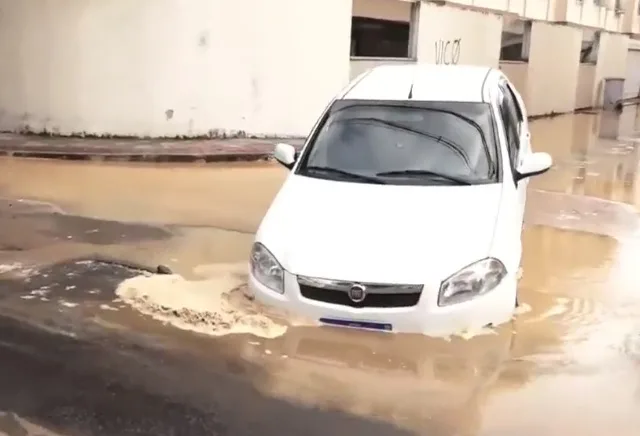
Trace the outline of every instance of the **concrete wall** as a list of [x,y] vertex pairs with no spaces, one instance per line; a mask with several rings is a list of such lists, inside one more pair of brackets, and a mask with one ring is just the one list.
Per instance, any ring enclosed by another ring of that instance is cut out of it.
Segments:
[[579,109],[582,108],[590,108],[596,106],[597,104],[594,94],[595,81],[596,65],[592,64],[579,64],[578,79],[576,90],[576,100],[575,107]]
[[580,19],[581,18],[579,23],[588,26],[595,27],[604,26],[604,14],[601,13],[604,8],[601,8],[596,2],[590,1],[583,1],[581,5],[582,10]]
[[625,13],[622,17],[622,32],[629,33],[640,33],[640,17],[637,13],[640,0],[627,0],[625,3]]
[[578,82],[580,49],[582,40],[582,31],[572,27],[541,22],[534,22],[532,26],[527,87],[527,104],[530,115],[537,115],[566,112],[574,110],[576,101],[576,89]]
[[597,27],[612,31],[623,32],[622,27],[625,15],[629,17],[636,16],[638,0],[629,0],[621,2],[625,14],[615,14],[615,0],[585,0],[581,1],[575,0],[452,0],[448,3],[465,6],[515,14],[526,19],[562,22],[570,22],[580,25]]
[[351,67],[350,70],[350,79],[354,79],[362,73],[368,70],[380,65],[391,64],[399,65],[410,64],[414,64],[417,62],[415,60],[407,59],[366,59],[368,58],[361,59],[353,58],[350,63]]
[[501,42],[502,22],[502,16],[490,13],[431,3],[423,3],[420,11],[418,33],[417,56],[418,62],[439,63],[437,62],[450,63],[467,64],[484,65],[498,67]]
[[602,32],[600,38],[600,47],[598,53],[598,58],[594,75],[593,94],[594,106],[600,106],[602,103],[602,92],[603,80],[607,78],[625,78],[627,67],[627,55],[629,47],[629,39],[627,35]]
[[553,0],[526,0],[523,5],[525,6],[523,16],[529,19],[538,20],[553,20],[552,14],[553,8]]
[[556,0],[554,6],[554,19],[558,21],[563,21],[571,23],[580,24],[581,20],[583,4],[585,2],[579,2],[575,0]]
[[[349,60],[350,20],[353,15],[409,21],[410,2],[403,0],[352,0],[326,0],[313,2],[288,0],[247,0],[243,2],[213,0],[0,0],[0,130],[142,136],[305,135],[329,99],[352,77],[377,64],[380,60]],[[577,65],[582,30],[547,22],[534,22],[528,64],[499,62],[503,18],[494,11],[508,10],[526,18],[556,19],[563,14],[567,20],[607,23],[610,9],[586,1],[577,8],[575,0],[458,0],[458,6],[422,2],[416,43],[417,61],[501,66],[525,97],[532,115],[569,111],[589,100],[597,104],[602,78],[628,75],[626,59],[628,36],[603,32],[598,64],[588,72]],[[633,19],[618,16],[616,20],[638,27],[635,10]]]
[[596,65],[590,64],[580,64],[579,69],[578,83],[576,91],[576,108],[593,107],[600,107],[603,103],[603,91],[604,79],[611,78],[625,78],[627,71],[627,55],[629,48],[629,38],[625,35],[602,32],[600,38],[600,43]]
[[579,64],[579,53],[583,31],[579,28],[541,22],[535,22],[532,28],[530,53],[526,79],[516,66],[508,63],[501,63],[501,67],[512,81],[526,84],[525,100],[531,115],[541,115],[571,111],[578,108],[597,107],[602,106],[602,86],[604,78],[624,78],[628,70],[627,57],[629,46],[629,36],[606,32],[601,33],[597,64]]
[[624,93],[625,97],[636,96],[640,95],[640,47],[638,48],[630,49],[627,55],[627,70],[625,76],[625,82]]
[[601,11],[601,16],[604,15],[604,29],[614,32],[623,32],[624,24],[624,14],[617,13],[615,10],[615,0],[607,0],[608,4],[607,9]]
[[629,4],[637,0],[622,1],[622,5],[625,11],[633,12],[633,14],[621,13],[616,12],[615,7],[615,0],[582,1],[570,0],[551,0],[553,13],[546,19],[561,22],[568,22],[584,26],[618,32],[623,32],[626,14],[629,18],[636,14],[636,9],[631,8]]
[[324,0],[320,3],[283,0],[233,2],[222,0],[0,0],[0,130],[46,130],[63,134],[79,133],[148,136],[198,135],[231,133],[305,135],[328,100],[349,79],[349,53],[351,2],[342,0]]
[[528,75],[528,63],[517,61],[500,61],[499,67],[518,91],[525,102],[528,101],[527,91]]

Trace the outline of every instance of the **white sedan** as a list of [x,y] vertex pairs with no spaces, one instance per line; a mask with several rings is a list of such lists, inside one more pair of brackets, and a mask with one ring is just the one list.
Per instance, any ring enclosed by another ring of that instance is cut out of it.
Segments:
[[546,172],[553,162],[547,153],[532,153],[526,109],[518,92],[500,71],[484,67],[462,66],[407,65],[377,67],[359,76],[331,101],[311,132],[300,154],[288,144],[277,144],[274,157],[291,171],[270,207],[257,232],[250,259],[249,293],[262,303],[330,325],[399,332],[439,335],[506,322],[512,317],[517,301],[517,277],[522,251],[521,236],[528,178]]

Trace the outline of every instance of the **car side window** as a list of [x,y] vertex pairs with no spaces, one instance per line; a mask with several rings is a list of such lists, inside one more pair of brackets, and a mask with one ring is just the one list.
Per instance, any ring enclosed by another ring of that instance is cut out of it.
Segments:
[[517,112],[513,101],[510,97],[509,93],[501,84],[500,89],[500,110],[505,130],[509,154],[512,168],[516,168],[518,163],[519,145],[519,124],[517,116]]
[[519,104],[517,99],[510,84],[505,84],[506,94],[513,104],[516,113],[518,124],[519,129],[521,125],[521,124],[524,120],[522,109]]

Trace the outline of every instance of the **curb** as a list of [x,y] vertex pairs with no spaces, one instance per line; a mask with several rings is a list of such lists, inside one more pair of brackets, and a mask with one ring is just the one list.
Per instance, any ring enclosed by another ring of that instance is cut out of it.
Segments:
[[200,154],[180,153],[117,153],[82,151],[65,151],[10,149],[0,149],[0,156],[9,157],[86,161],[125,162],[170,163],[209,163],[232,162],[250,162],[270,160],[272,153],[268,152],[211,153]]

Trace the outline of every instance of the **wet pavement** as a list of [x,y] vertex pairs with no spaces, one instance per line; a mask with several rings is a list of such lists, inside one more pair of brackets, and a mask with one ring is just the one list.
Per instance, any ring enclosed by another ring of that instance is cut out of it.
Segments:
[[287,172],[271,163],[200,166],[126,165],[8,159],[0,160],[0,333],[0,433],[77,435],[174,434],[184,435],[355,434],[387,435],[406,434],[483,436],[520,435],[636,435],[640,424],[640,302],[637,260],[640,256],[637,179],[640,156],[633,132],[640,129],[634,106],[617,118],[584,114],[532,122],[533,148],[553,154],[556,168],[531,182],[524,235],[523,275],[519,286],[522,311],[510,324],[471,337],[429,338],[411,335],[388,335],[305,326],[290,327],[284,335],[269,339],[259,334],[213,335],[220,326],[205,314],[185,318],[168,303],[161,318],[151,319],[114,294],[120,283],[162,263],[189,280],[171,279],[174,299],[188,301],[192,294],[238,292],[242,278],[220,280],[220,271],[246,262],[255,229]]
[[[347,415],[339,411],[312,409],[266,396],[252,386],[267,377],[264,369],[234,355],[234,343],[214,342],[201,337],[186,338],[165,327],[134,319],[135,314],[116,312],[123,307],[113,303],[113,289],[121,279],[139,274],[136,270],[82,260],[46,267],[31,276],[32,280],[20,279],[20,275],[1,281],[0,354],[2,361],[0,375],[0,409],[8,415],[0,418],[0,431],[10,435],[140,435],[221,435],[306,434],[317,435],[347,431],[353,434],[392,435],[409,434],[389,425]],[[31,433],[24,431],[24,422],[37,426],[40,431]],[[36,297],[31,300],[20,299],[26,295]],[[283,420],[274,417],[292,417]]]
[[304,140],[297,138],[282,139],[270,138],[250,138],[241,136],[229,138],[212,131],[208,138],[192,139],[151,139],[92,137],[66,137],[29,134],[0,133],[0,156],[81,160],[163,162],[204,162],[251,161],[268,159],[276,142],[284,141],[301,148]]

